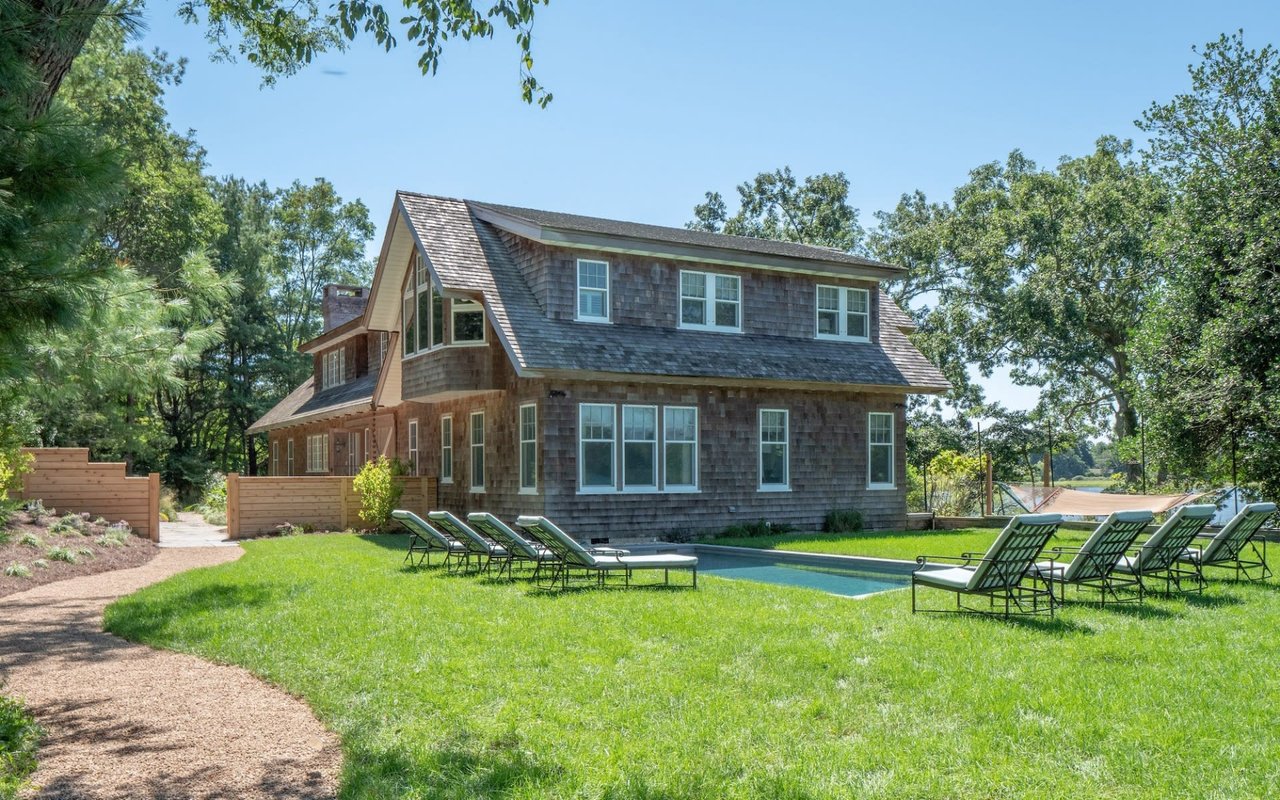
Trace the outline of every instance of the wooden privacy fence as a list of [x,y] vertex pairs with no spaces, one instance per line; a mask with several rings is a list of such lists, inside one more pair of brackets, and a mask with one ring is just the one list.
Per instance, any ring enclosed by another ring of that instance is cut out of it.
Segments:
[[24,500],[40,499],[45,506],[63,512],[87,513],[113,521],[125,520],[137,533],[158,542],[160,485],[158,472],[144,477],[126,476],[124,462],[90,462],[88,448],[24,448],[23,452],[34,456],[34,469],[23,476],[21,496]]
[[[368,526],[360,517],[361,501],[350,476],[305,476],[249,477],[230,472],[227,476],[227,520],[229,537],[235,539],[275,532],[278,526],[287,523],[312,526],[317,530],[361,529]],[[422,512],[436,506],[436,479],[432,477],[396,477],[404,491],[398,505]]]

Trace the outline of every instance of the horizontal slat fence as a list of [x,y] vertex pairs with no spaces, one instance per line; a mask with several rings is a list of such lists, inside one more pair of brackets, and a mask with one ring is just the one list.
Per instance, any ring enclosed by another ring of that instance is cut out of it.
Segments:
[[[350,476],[307,476],[247,477],[231,472],[227,477],[228,531],[231,539],[243,538],[275,532],[282,524],[309,525],[318,531],[331,530],[360,529],[368,526],[360,517],[361,501]],[[404,491],[399,506],[423,511],[436,505],[436,479],[432,477],[397,477]]]
[[23,476],[21,497],[25,500],[41,500],[45,506],[61,513],[74,512],[103,517],[113,522],[124,520],[138,533],[154,541],[159,538],[159,504],[160,486],[158,473],[150,473],[147,477],[126,475],[124,463],[90,462],[88,448],[24,448],[23,452],[31,454],[34,458],[33,470]]

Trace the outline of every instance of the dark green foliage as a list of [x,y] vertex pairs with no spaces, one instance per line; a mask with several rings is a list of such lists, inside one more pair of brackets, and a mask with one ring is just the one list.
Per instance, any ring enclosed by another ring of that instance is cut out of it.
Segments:
[[812,175],[799,184],[788,166],[778,170],[757,175],[752,181],[738,185],[740,208],[733,216],[729,216],[724,200],[718,192],[707,192],[705,203],[694,207],[695,220],[686,225],[690,229],[803,243],[852,252],[861,246],[864,232],[858,221],[858,210],[848,204],[849,181],[843,173]]
[[792,525],[785,523],[772,523],[762,518],[753,522],[732,525],[717,534],[717,538],[726,537],[738,538],[777,535],[785,534],[794,529]]
[[0,694],[0,800],[13,800],[27,784],[27,779],[37,768],[37,749],[44,732],[20,700]]
[[856,532],[862,530],[864,522],[862,512],[856,509],[834,509],[828,512],[824,519],[823,532],[838,533]]

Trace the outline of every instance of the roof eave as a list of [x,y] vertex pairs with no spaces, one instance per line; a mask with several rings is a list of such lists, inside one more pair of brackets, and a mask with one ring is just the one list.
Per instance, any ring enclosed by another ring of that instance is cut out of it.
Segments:
[[751,388],[787,388],[814,391],[838,391],[886,394],[941,394],[951,389],[950,384],[870,384],[795,380],[791,379],[747,378],[710,376],[666,375],[649,373],[643,374],[592,370],[530,368],[524,377],[551,379],[660,383],[684,385],[706,384],[713,380],[716,386]]
[[337,405],[328,407],[304,414],[295,415],[280,421],[261,426],[256,423],[248,428],[246,432],[250,434],[262,433],[317,421],[336,416],[342,416],[352,411],[364,409],[372,411],[372,396]]

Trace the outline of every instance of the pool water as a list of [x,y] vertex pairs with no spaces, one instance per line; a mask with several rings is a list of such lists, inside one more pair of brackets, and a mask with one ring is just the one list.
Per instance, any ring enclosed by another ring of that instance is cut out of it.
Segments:
[[798,557],[747,556],[700,550],[698,554],[698,571],[719,577],[814,589],[841,596],[856,597],[908,586],[910,579],[909,571],[847,566],[840,564],[821,563],[818,559]]

